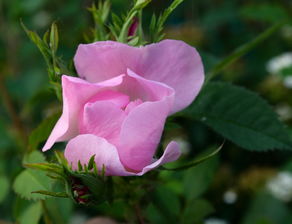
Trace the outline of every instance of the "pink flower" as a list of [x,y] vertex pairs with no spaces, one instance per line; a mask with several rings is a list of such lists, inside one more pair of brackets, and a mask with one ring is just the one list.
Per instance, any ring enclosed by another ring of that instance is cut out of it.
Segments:
[[91,156],[95,154],[95,161],[98,167],[106,166],[106,175],[117,175],[121,176],[136,175],[141,175],[162,164],[176,160],[181,154],[177,143],[173,141],[169,143],[160,159],[156,160],[153,157],[158,146],[167,116],[185,108],[195,99],[204,81],[204,75],[203,66],[199,55],[195,49],[181,41],[171,40],[164,40],[159,43],[137,48],[120,43],[111,41],[100,42],[79,45],[74,60],[76,68],[80,78],[62,75],[63,99],[63,113],[44,146],[43,151],[49,150],[56,141],[69,141],[65,150],[65,157],[75,170],[79,160],[83,164],[87,164]]

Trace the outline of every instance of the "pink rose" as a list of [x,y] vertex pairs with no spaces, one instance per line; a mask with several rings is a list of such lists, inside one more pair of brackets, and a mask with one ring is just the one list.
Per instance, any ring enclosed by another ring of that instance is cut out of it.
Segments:
[[91,156],[95,154],[95,161],[98,168],[105,166],[107,175],[127,176],[132,175],[141,175],[162,164],[176,160],[181,154],[177,143],[173,141],[169,143],[160,159],[156,160],[153,157],[158,146],[167,116],[185,108],[195,99],[204,81],[204,75],[203,66],[199,55],[195,49],[181,41],[171,40],[164,40],[159,43],[140,47],[132,47],[121,43],[110,41],[79,45],[74,60],[76,68],[80,78],[62,75],[63,99],[63,113],[44,146],[43,151],[49,150],[56,141],[69,141],[65,150],[65,157],[75,170],[80,159],[81,164],[87,164]]

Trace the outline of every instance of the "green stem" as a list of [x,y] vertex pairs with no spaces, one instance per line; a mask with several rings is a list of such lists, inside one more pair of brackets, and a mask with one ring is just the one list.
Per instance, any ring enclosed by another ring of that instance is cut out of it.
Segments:
[[218,63],[211,71],[207,73],[206,78],[205,84],[215,77],[223,70],[232,64],[245,54],[247,53],[253,49],[259,44],[265,40],[287,23],[286,20],[285,22],[281,22],[274,25],[259,35],[254,39],[238,48],[228,56]]
[[225,140],[218,148],[211,153],[206,156],[203,157],[198,159],[193,162],[189,164],[174,168],[169,168],[161,167],[162,170],[173,171],[179,171],[187,169],[198,165],[213,157],[214,156],[222,149],[225,142]]

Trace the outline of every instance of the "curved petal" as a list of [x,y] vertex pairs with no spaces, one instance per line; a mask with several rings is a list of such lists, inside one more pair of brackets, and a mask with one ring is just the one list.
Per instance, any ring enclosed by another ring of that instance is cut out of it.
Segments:
[[125,74],[128,68],[133,70],[135,65],[138,63],[139,58],[137,57],[139,53],[139,48],[129,47],[128,45],[117,42],[111,41],[100,41],[95,43],[87,44],[80,44],[74,57],[74,63],[77,71],[80,77],[90,82],[98,82],[109,79],[116,76],[120,74]]
[[91,157],[95,154],[95,163],[100,171],[104,165],[105,167],[105,175],[121,176],[125,176],[132,175],[132,173],[126,171],[119,159],[118,153],[114,145],[110,144],[106,139],[90,134],[85,134],[83,135],[79,135],[69,141],[65,149],[64,155],[67,160],[69,164],[72,164],[72,168],[77,171],[78,167],[78,160],[83,165],[88,163]]
[[160,159],[157,160],[151,164],[143,168],[142,172],[136,173],[130,172],[126,170],[120,161],[118,152],[115,146],[109,143],[103,138],[90,134],[83,134],[85,135],[80,135],[70,140],[66,147],[64,154],[69,164],[72,164],[72,168],[77,171],[78,167],[78,160],[83,165],[88,163],[91,157],[95,154],[95,162],[100,171],[104,164],[106,175],[111,176],[140,176],[153,169],[157,168],[157,167],[166,163],[174,161],[179,158],[180,154],[179,145],[175,142],[171,142],[169,143]]
[[119,92],[111,90],[107,90],[100,92],[92,97],[88,102],[91,103],[93,103],[97,101],[105,101],[110,102],[114,104],[118,107],[120,108],[124,108],[128,105],[129,101],[129,96]]
[[113,103],[108,101],[98,101],[94,103],[87,103],[84,107],[84,111],[81,115],[79,120],[80,122],[79,126],[80,134],[93,134],[97,136],[105,138],[110,143],[115,145],[118,143],[121,126],[126,116],[126,112]]
[[117,76],[112,79],[103,82],[97,83],[90,83],[79,78],[72,77],[64,75],[62,77],[63,99],[63,112],[60,118],[56,124],[42,150],[45,151],[51,148],[54,143],[58,141],[64,141],[70,139],[78,134],[78,116],[81,109],[87,101],[100,91],[106,90],[110,87],[117,86],[121,84],[123,80],[124,75]]
[[142,58],[140,58],[141,63],[139,65],[136,72],[143,75],[146,78],[164,83],[175,89],[175,100],[172,112],[173,113],[183,109],[189,105],[195,98],[199,92],[204,82],[204,68],[200,57],[196,49],[188,45],[182,41],[174,40],[164,40],[159,43],[146,46]]
[[91,82],[95,82],[108,79],[119,74],[124,74],[128,68],[147,79],[158,81],[166,84],[174,89],[176,93],[175,101],[172,113],[179,111],[189,105],[197,95],[202,86],[204,79],[204,71],[201,59],[196,49],[181,41],[175,40],[165,40],[157,43],[138,48],[133,47],[120,43],[112,41],[96,42],[97,43],[79,45],[74,60],[77,71],[80,76]]
[[158,101],[150,101],[142,103],[131,110],[122,125],[120,136],[120,143],[117,147],[121,161],[127,169],[136,171],[138,172],[151,163],[152,159],[160,140],[166,119],[172,107],[174,98],[174,91],[169,87],[161,83],[144,79],[129,71],[128,70],[128,75],[133,79],[139,88],[146,92],[144,95],[153,97]]
[[139,176],[143,175],[147,172],[158,167],[159,166],[176,160],[180,157],[181,153],[178,143],[174,142],[176,141],[171,141],[167,146],[162,156],[157,160],[151,164],[143,168],[144,169],[140,172],[136,174]]

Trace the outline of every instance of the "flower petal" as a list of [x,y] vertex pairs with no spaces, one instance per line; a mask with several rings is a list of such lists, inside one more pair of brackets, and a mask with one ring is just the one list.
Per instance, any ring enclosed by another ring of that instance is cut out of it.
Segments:
[[78,133],[78,116],[81,109],[87,101],[100,91],[106,90],[110,87],[117,86],[121,84],[123,80],[124,75],[118,76],[106,81],[98,83],[90,83],[79,78],[71,77],[63,75],[62,77],[63,99],[63,112],[60,118],[56,124],[42,150],[45,151],[51,148],[54,143],[58,141],[64,141],[76,136]]
[[135,66],[138,62],[139,58],[137,57],[139,53],[139,48],[129,47],[128,45],[117,42],[111,41],[100,41],[95,43],[87,44],[80,44],[75,55],[74,59],[74,63],[77,71],[80,77],[90,82],[98,82],[109,79],[116,76],[120,74],[125,74],[128,68],[133,69],[132,66]]
[[158,43],[149,45],[144,48],[146,52],[144,52],[142,58],[140,58],[141,63],[139,65],[136,72],[146,78],[164,83],[171,87],[175,90],[175,98],[174,106],[172,111],[173,113],[183,109],[189,105],[195,98],[199,92],[204,81],[204,71],[201,59],[196,49],[188,45],[182,41],[174,40],[165,40]]
[[94,82],[105,80],[120,74],[124,74],[128,68],[147,79],[153,80],[167,84],[174,89],[176,93],[174,106],[171,112],[174,113],[186,107],[194,100],[202,86],[204,79],[204,71],[201,59],[196,49],[181,41],[175,40],[165,40],[157,43],[138,48],[132,47],[121,43],[110,41],[98,42],[90,44],[83,44],[79,46],[74,59],[75,65],[79,75],[89,81]]
[[93,134],[97,136],[105,138],[110,143],[115,145],[118,143],[121,126],[126,116],[126,112],[113,103],[108,101],[98,101],[94,103],[87,103],[84,107],[84,112],[81,114],[79,127],[80,131],[80,134]]
[[[172,107],[174,98],[174,91],[169,87],[158,82],[147,80],[128,70],[128,76],[135,81],[136,85],[145,92],[144,95],[154,97],[157,101],[150,101],[142,103],[131,110],[122,125],[120,136],[120,143],[117,147],[121,161],[127,169],[136,171],[138,172],[151,163],[152,159],[160,140],[164,126],[165,121]],[[131,80],[126,78],[125,78],[125,80]]]
[[151,164],[143,168],[144,169],[140,172],[136,174],[139,176],[143,175],[147,172],[158,167],[159,166],[176,160],[180,157],[181,153],[178,143],[177,143],[174,141],[173,141],[169,143],[160,159],[157,160]]
[[106,175],[111,176],[140,176],[157,167],[166,163],[174,161],[179,158],[180,154],[179,145],[173,141],[169,143],[160,159],[157,160],[151,164],[143,168],[142,172],[136,173],[127,171],[124,167],[120,161],[118,152],[115,146],[106,141],[106,139],[90,134],[83,134],[85,135],[80,135],[70,140],[66,147],[64,154],[69,164],[72,164],[72,168],[77,171],[78,167],[78,160],[83,165],[87,164],[92,156],[95,155],[95,163],[100,171],[104,165]]
[[72,168],[77,171],[78,167],[78,160],[83,165],[88,163],[91,157],[95,154],[95,163],[100,171],[104,165],[106,174],[106,175],[121,176],[125,176],[132,175],[131,173],[127,172],[119,160],[119,156],[115,146],[109,143],[106,139],[90,134],[85,134],[83,135],[79,135],[69,141],[66,147],[64,154],[69,164],[72,164]]

